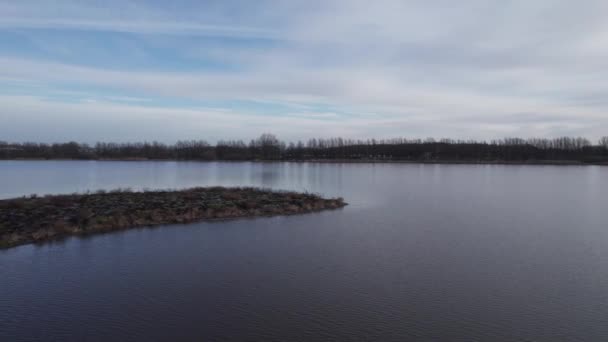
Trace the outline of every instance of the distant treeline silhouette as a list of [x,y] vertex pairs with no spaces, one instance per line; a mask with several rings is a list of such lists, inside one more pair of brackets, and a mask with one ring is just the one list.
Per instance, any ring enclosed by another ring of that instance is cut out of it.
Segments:
[[402,138],[357,140],[340,138],[318,139],[286,143],[279,140],[274,134],[264,134],[248,143],[241,140],[220,141],[212,145],[203,140],[178,141],[175,145],[156,142],[122,143],[97,143],[93,146],[74,142],[49,144],[28,142],[22,143],[9,143],[0,141],[0,159],[123,159],[182,160],[325,160],[380,161],[467,162],[557,162],[608,163],[608,137],[604,137],[594,144],[584,138],[563,137],[551,139],[533,138],[528,139],[510,138],[488,141],[440,139],[408,139]]

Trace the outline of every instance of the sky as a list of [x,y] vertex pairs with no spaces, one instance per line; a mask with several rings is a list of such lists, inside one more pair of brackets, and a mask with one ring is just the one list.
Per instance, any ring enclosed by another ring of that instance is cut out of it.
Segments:
[[39,0],[0,0],[0,140],[19,142],[174,141],[199,138],[212,142],[222,139],[250,139],[268,131],[289,142],[314,137],[381,138],[399,137],[420,138],[492,139],[506,137],[536,137],[583,136],[594,140],[608,133],[608,1],[602,0],[454,0],[398,1],[387,0],[221,1]]

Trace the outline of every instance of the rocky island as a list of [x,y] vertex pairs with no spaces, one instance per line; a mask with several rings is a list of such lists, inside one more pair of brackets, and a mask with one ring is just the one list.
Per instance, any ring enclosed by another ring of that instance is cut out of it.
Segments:
[[46,241],[72,235],[78,235],[112,231],[136,227],[193,222],[207,220],[265,216],[288,215],[340,208],[346,205],[342,198],[326,199],[314,194],[249,188],[200,187],[175,191],[161,190],[136,192],[122,189],[90,193],[61,195],[31,196],[4,200],[0,200],[0,249],[27,243]]

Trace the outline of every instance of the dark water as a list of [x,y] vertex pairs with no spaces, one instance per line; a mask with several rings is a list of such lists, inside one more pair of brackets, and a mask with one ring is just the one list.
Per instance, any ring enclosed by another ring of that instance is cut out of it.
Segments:
[[608,331],[608,167],[321,164],[296,164],[129,162],[0,162],[0,198],[35,193],[62,193],[91,189],[124,187],[175,188],[199,185],[251,185],[318,192],[328,196],[342,195],[351,205],[342,210],[308,215],[140,229],[85,238],[75,238],[40,246],[28,245],[0,252],[0,341],[43,340],[66,341],[278,340],[485,341],[607,341]]

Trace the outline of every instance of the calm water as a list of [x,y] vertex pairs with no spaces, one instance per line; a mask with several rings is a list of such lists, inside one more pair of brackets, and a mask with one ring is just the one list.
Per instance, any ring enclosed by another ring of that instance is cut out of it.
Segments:
[[248,185],[316,192],[329,196],[343,196],[351,205],[342,210],[307,215],[147,228],[0,251],[0,341],[52,340],[61,341],[263,340],[502,341],[608,341],[608,167],[500,166],[365,164],[112,162],[5,162],[0,162],[0,198],[36,193],[60,193],[118,187],[147,188],[178,188],[199,185]]

